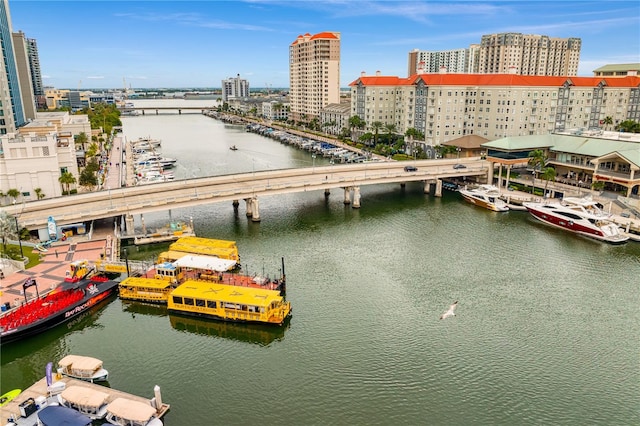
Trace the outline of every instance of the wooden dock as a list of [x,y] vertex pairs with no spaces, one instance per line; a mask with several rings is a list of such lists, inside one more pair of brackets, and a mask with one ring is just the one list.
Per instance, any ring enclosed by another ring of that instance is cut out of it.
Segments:
[[[57,399],[55,395],[51,395],[47,388],[46,378],[42,378],[27,389],[22,391],[14,400],[5,405],[0,408],[0,419],[6,421],[13,418],[16,425],[36,425],[36,413],[26,418],[21,416],[20,405],[30,398],[37,402],[46,400],[46,404],[42,407],[53,404],[57,404]],[[161,419],[170,410],[170,405],[162,402],[159,408],[155,406],[155,397],[151,399],[138,396],[104,386],[63,376],[54,382],[61,382],[65,384],[65,388],[72,386],[78,386],[100,391],[108,394],[108,404],[117,398],[124,398],[148,404],[156,409],[157,417]],[[151,395],[155,391],[151,388]]]

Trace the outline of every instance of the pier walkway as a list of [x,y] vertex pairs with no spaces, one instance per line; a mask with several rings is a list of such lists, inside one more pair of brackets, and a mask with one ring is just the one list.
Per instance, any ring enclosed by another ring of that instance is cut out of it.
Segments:
[[[47,387],[46,378],[43,378],[23,391],[12,401],[0,408],[0,417],[4,422],[11,418],[17,419],[15,423],[19,426],[26,425],[33,425],[37,424],[34,413],[27,418],[21,417],[20,405],[30,398],[43,404],[40,408],[57,403],[57,398],[50,395]],[[57,382],[63,382],[66,388],[73,386],[77,386],[99,391],[108,394],[107,404],[118,398],[124,398],[148,404],[156,409],[156,417],[161,418],[170,410],[170,405],[162,402],[162,398],[160,396],[160,406],[156,407],[151,404],[157,403],[155,397],[151,399],[131,394],[108,387],[62,376]],[[158,389],[155,395],[159,396],[160,393]]]

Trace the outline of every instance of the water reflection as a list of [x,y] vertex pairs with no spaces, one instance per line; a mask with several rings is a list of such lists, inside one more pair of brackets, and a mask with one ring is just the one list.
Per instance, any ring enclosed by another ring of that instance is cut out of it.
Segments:
[[287,320],[283,326],[277,327],[255,324],[234,323],[219,321],[205,320],[194,317],[170,314],[169,317],[172,327],[178,331],[216,337],[264,346],[268,346],[275,341],[279,341],[283,340],[285,332],[290,327],[290,320]]
[[136,315],[157,316],[166,316],[168,312],[167,310],[167,306],[165,305],[154,304],[141,302],[122,301],[122,311],[130,313],[134,319]]

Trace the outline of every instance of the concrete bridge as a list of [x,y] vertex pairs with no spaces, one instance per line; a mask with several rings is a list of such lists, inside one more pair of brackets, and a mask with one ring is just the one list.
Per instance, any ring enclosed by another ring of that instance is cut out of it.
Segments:
[[[260,221],[259,201],[261,197],[289,193],[317,191],[328,195],[331,190],[341,189],[345,204],[350,204],[354,208],[361,208],[360,186],[418,181],[423,182],[425,193],[430,193],[433,186],[435,196],[442,196],[442,178],[480,177],[483,181],[494,173],[490,163],[479,158],[456,160],[422,160],[407,162],[380,162],[332,165],[328,166],[255,172],[230,175],[197,178],[147,185],[113,189],[5,206],[4,211],[17,217],[21,227],[32,230],[45,228],[48,216],[53,216],[59,225],[112,217],[123,216],[133,224],[133,215],[220,202],[233,202],[235,206],[243,199],[246,205],[246,214],[254,221]],[[404,171],[408,165],[417,167],[417,171]],[[453,168],[456,163],[465,164],[465,168]]]

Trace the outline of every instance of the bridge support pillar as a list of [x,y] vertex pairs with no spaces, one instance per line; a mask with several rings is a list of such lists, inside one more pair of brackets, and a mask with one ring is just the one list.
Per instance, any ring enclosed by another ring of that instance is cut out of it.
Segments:
[[354,193],[353,196],[353,201],[352,208],[357,209],[361,208],[360,207],[360,200],[361,196],[360,194],[360,190],[359,186],[357,186],[353,188]]
[[258,197],[254,197],[252,201],[252,222],[260,222],[259,203]]
[[328,188],[324,190],[324,193],[325,197],[329,197],[330,193],[330,188],[329,190]]
[[246,206],[246,216],[248,217],[252,217],[253,213],[252,202],[253,202],[252,198],[248,198],[244,199]]
[[494,167],[494,163],[490,161],[487,174],[487,181],[490,185],[491,184],[493,183]]
[[346,205],[352,204],[351,203],[350,194],[351,188],[349,187],[345,187],[344,190],[344,199],[343,203]]
[[239,206],[239,201],[237,200],[233,200],[233,203],[232,203],[234,210],[237,210]]
[[126,214],[125,219],[125,232],[128,236],[129,235],[134,233],[134,217],[130,214]]
[[442,190],[443,186],[442,181],[441,179],[437,179],[435,183],[435,190],[434,195],[437,197],[442,197]]

